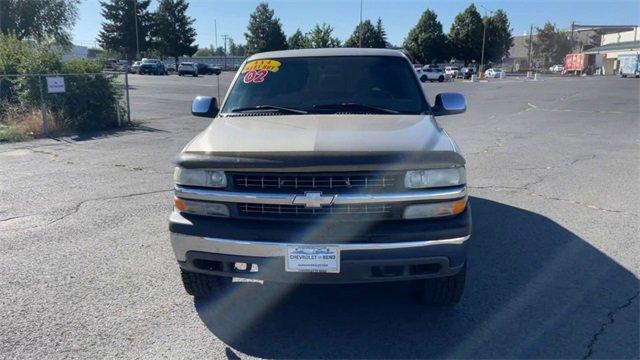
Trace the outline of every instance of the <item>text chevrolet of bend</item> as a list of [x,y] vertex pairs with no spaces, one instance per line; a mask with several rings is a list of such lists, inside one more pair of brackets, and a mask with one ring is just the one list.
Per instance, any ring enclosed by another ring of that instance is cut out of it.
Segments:
[[186,292],[197,297],[207,297],[223,291],[233,277],[279,282],[325,284],[394,281],[410,281],[427,304],[450,305],[458,302],[463,292],[466,268],[466,246],[471,233],[471,215],[467,200],[465,161],[458,146],[436,122],[434,117],[461,113],[466,110],[466,99],[458,93],[442,93],[430,104],[411,63],[403,53],[394,50],[338,48],[268,52],[250,56],[240,68],[219,108],[215,98],[200,95],[192,103],[192,115],[213,118],[208,128],[194,138],[178,156],[175,172],[175,209],[170,218],[171,243],[179,264]]

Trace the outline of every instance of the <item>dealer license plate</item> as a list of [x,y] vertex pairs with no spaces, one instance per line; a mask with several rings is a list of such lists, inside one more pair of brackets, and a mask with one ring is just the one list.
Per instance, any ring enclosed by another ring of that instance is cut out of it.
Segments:
[[332,273],[340,273],[340,255],[338,247],[324,246],[288,246],[287,251],[285,269],[288,272],[309,272]]

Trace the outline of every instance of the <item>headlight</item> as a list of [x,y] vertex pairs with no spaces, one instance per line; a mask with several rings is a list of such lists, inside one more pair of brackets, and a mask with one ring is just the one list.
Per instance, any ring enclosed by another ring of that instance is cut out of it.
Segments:
[[209,202],[187,200],[176,197],[174,197],[174,204],[176,209],[181,212],[199,215],[211,216],[226,217],[230,217],[229,208],[224,204]]
[[209,187],[224,188],[227,184],[226,176],[223,171],[213,170],[193,169],[189,169],[178,167],[176,167],[174,173],[174,180],[175,184],[190,186]]
[[408,171],[405,176],[405,188],[414,188],[443,187],[461,185],[466,183],[466,172],[464,167],[459,167],[457,168],[443,169],[421,170]]
[[431,218],[457,215],[465,210],[467,202],[467,196],[465,198],[455,201],[410,205],[405,208],[403,216],[404,219]]

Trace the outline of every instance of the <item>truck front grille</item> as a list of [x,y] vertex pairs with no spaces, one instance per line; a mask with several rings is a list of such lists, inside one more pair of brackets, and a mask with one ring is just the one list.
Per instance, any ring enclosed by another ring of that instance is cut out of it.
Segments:
[[234,188],[240,191],[294,191],[298,192],[310,190],[320,190],[331,191],[335,193],[346,192],[374,192],[394,189],[402,184],[401,174],[397,173],[336,173],[330,174],[324,173],[298,173],[294,174],[282,173],[273,174],[265,173],[236,173],[231,174]]
[[302,219],[315,218],[325,216],[338,215],[340,219],[344,220],[377,219],[383,219],[392,217],[393,206],[389,204],[369,204],[347,205],[334,205],[326,207],[316,208],[308,208],[303,205],[276,205],[240,203],[238,206],[239,215],[249,217],[274,218],[297,218]]

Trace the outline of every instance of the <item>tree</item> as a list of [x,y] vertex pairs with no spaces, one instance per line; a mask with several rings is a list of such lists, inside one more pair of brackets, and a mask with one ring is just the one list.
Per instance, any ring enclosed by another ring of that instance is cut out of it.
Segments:
[[403,46],[412,58],[424,64],[446,59],[448,57],[447,48],[446,37],[443,32],[442,25],[437,19],[437,15],[431,10],[427,9],[422,15],[415,27],[411,29],[404,42]]
[[306,36],[310,48],[325,48],[340,47],[341,43],[339,39],[332,36],[333,28],[329,25],[325,23],[321,25],[316,24],[316,25]]
[[377,48],[386,48],[386,33],[384,29],[380,17],[375,27],[368,19],[357,25],[354,31],[345,43],[345,46],[350,47]]
[[205,48],[200,48],[196,51],[194,55],[200,57],[213,56],[213,52],[211,48],[209,48],[203,47]]
[[474,4],[472,4],[456,16],[449,32],[449,39],[453,57],[464,60],[465,64],[469,63],[472,60],[480,61],[482,49],[483,25],[482,19]]
[[[106,21],[102,23],[102,29],[99,33],[98,38],[98,42],[103,49],[110,50],[124,55],[130,61],[137,57],[137,44],[141,52],[150,49],[150,39],[149,35],[152,21],[152,16],[147,9],[151,0],[111,0],[100,2],[102,9],[101,13]],[[136,14],[137,20],[138,35],[136,43]],[[134,15],[134,3],[137,11]]]
[[304,34],[303,34],[299,28],[288,38],[287,42],[289,50],[290,49],[298,49],[309,48],[310,46],[308,40]]
[[195,20],[187,16],[186,12],[189,5],[183,0],[160,0],[158,7],[153,15],[153,26],[151,30],[151,35],[154,47],[163,55],[173,57],[177,63],[179,57],[184,55],[191,56],[198,50],[198,46],[192,44],[195,42],[196,32],[193,26]]
[[220,46],[213,51],[213,55],[216,56],[224,56],[226,54],[225,51],[224,47]]
[[[542,28],[536,28],[537,35],[535,35],[532,46],[532,58],[541,65],[546,67],[554,64],[563,63],[565,55],[571,51],[571,42],[568,37],[567,33],[558,29],[550,22],[548,20]],[[529,42],[527,39],[527,45]]]
[[278,50],[282,50],[287,48],[286,38],[279,19],[274,16],[274,11],[269,8],[267,3],[260,3],[255,10],[250,16],[247,32],[245,32],[245,37],[247,41],[247,51],[251,54],[259,52]]
[[490,17],[485,18],[486,27],[485,50],[485,62],[494,62],[501,61],[503,57],[509,56],[509,50],[513,44],[512,34],[509,21],[505,12],[502,9],[498,10]]
[[0,0],[0,33],[6,34],[11,33],[15,34],[16,38],[20,40],[29,39],[39,41],[51,39],[60,45],[65,46],[71,46],[71,36],[69,32],[74,25],[77,18],[77,9],[79,0]]
[[234,40],[232,38],[228,38],[228,54],[234,56],[243,56],[245,55],[246,47],[242,44],[236,44]]

